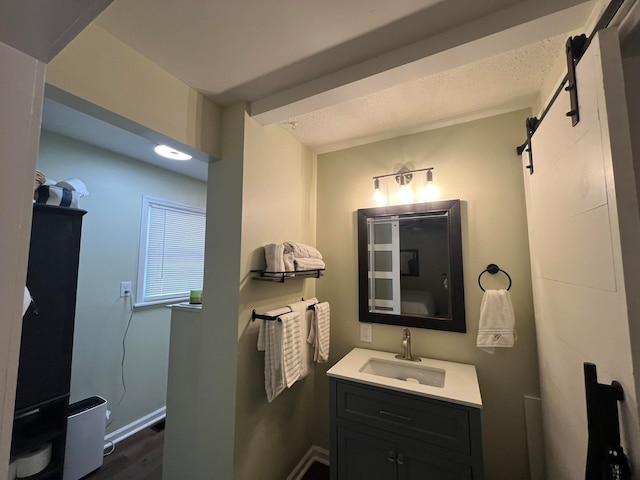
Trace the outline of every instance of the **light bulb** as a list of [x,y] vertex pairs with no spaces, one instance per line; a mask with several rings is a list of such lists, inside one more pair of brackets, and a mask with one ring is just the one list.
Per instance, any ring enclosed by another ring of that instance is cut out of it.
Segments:
[[153,149],[157,154],[163,157],[168,159],[182,161],[189,160],[193,157],[191,155],[181,152],[166,145],[158,145]]
[[379,182],[379,178],[374,178],[374,200],[376,204],[381,205],[386,205],[387,203],[387,199],[385,195],[381,192]]
[[387,199],[385,195],[379,190],[381,189],[376,189],[374,193],[374,200],[376,204],[381,205],[386,205],[387,203]]
[[430,201],[437,200],[439,197],[439,188],[432,183],[428,183],[424,189],[424,194],[425,200]]
[[433,182],[433,174],[432,170],[427,170],[427,181],[425,186],[422,190],[421,195],[422,199],[426,201],[431,201],[439,199],[439,190],[437,186]]
[[398,197],[401,202],[406,204],[411,203],[412,203],[413,199],[413,192],[409,186],[405,184],[401,186],[398,192]]

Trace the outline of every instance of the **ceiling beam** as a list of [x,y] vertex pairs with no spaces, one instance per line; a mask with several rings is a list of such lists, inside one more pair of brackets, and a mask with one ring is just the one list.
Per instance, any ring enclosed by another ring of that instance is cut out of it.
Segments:
[[262,125],[281,123],[291,118],[318,110],[419,78],[445,71],[486,58],[582,27],[593,7],[593,1],[575,0],[545,0],[533,2],[522,2],[512,7],[376,57],[272,95],[251,102],[249,111],[252,117]]

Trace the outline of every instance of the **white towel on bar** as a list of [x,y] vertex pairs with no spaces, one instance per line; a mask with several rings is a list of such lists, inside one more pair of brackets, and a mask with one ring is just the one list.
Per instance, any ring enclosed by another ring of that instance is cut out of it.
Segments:
[[275,321],[265,321],[265,367],[264,371],[265,381],[265,389],[268,402],[272,402],[285,388],[284,374],[282,368],[282,347],[281,338],[282,326],[281,322]]
[[301,342],[301,377],[305,377],[312,370],[313,364],[313,352],[310,345],[306,341],[314,314],[313,309],[309,310],[309,306],[316,304],[318,301],[315,297],[309,299],[287,305],[292,311],[300,312]]
[[508,290],[500,289],[502,290],[486,290],[483,296],[480,309],[479,329],[477,339],[477,347],[493,355],[495,347],[499,347],[504,348],[513,347],[517,338],[515,330],[515,316],[513,307]]
[[[271,321],[261,320],[260,326],[257,343],[257,349],[260,351],[265,351],[265,342],[266,328],[268,323],[272,323]],[[291,312],[291,309],[287,307],[283,307],[283,308],[272,310],[265,313],[264,315],[272,317],[277,317],[280,315]]]
[[284,244],[284,253],[293,253],[294,257],[299,258],[313,258],[322,259],[322,256],[318,250],[314,247],[300,243],[291,241],[285,241]]
[[294,312],[286,313],[280,316],[281,324],[282,362],[282,368],[285,384],[289,389],[301,376],[301,355],[302,347],[300,322],[301,324],[301,316],[299,312],[295,311]]
[[283,244],[272,243],[264,246],[265,253],[266,267],[266,272],[285,272],[284,253],[284,248]]
[[[281,353],[280,342],[277,342],[278,332],[281,328],[279,321],[272,321],[262,320],[259,333],[257,349],[265,352],[264,357],[265,362],[264,369],[264,376],[266,396],[270,403],[276,396],[284,390],[285,386],[282,372]],[[273,310],[265,313],[265,315],[276,317],[282,314],[290,312],[289,308],[282,308],[277,310]]]
[[312,321],[309,333],[307,337],[307,343],[313,345],[314,353],[314,361],[318,363],[328,362],[330,342],[330,306],[328,302],[323,302],[314,305],[314,317]]

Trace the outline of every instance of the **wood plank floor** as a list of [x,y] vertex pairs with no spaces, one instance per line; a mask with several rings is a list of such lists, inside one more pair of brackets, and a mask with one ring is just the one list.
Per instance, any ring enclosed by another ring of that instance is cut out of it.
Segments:
[[118,443],[113,453],[105,457],[103,465],[100,469],[83,478],[83,480],[106,480],[110,479],[127,480],[160,480],[162,476],[162,461],[164,438],[164,430],[161,426],[153,428],[147,428]]
[[[113,453],[104,458],[103,466],[94,472],[82,478],[85,480],[162,480],[162,460],[164,437],[164,425],[161,421],[159,425],[145,429],[117,444]],[[329,480],[329,467],[319,462],[313,462],[301,480]]]

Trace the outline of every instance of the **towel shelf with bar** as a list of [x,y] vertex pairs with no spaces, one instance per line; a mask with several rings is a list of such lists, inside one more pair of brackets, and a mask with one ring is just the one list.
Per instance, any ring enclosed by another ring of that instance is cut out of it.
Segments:
[[255,274],[252,278],[253,280],[270,282],[275,283],[283,283],[287,280],[291,280],[309,278],[319,278],[322,276],[325,269],[313,269],[311,270],[299,270],[283,272],[272,272],[264,270],[251,270],[251,273]]
[[493,275],[499,273],[497,272],[501,272],[509,279],[509,284],[506,290],[510,290],[512,284],[512,280],[509,274],[505,271],[500,268],[495,264],[489,264],[484,271],[482,271],[478,277],[478,284],[480,288],[484,293],[485,290],[481,283],[481,278],[484,273],[488,273]]

